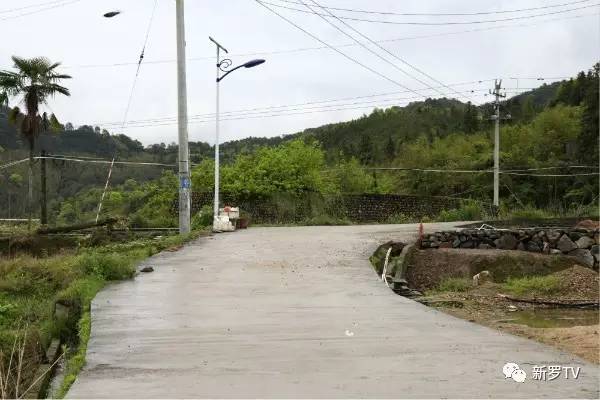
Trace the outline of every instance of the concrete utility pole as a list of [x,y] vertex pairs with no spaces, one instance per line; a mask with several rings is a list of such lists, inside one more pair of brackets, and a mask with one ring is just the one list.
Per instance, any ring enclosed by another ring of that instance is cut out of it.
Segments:
[[489,92],[495,96],[495,101],[494,105],[495,109],[495,115],[491,118],[495,120],[494,145],[494,182],[493,205],[497,208],[499,205],[499,174],[500,170],[499,163],[500,156],[499,152],[500,144],[500,98],[504,97],[506,96],[500,93],[502,81],[501,79],[499,80],[495,80],[494,92]]
[[179,229],[180,233],[189,233],[191,229],[190,224],[190,196],[191,184],[189,168],[188,127],[187,104],[186,63],[184,9],[184,0],[176,0],[177,51],[178,97],[178,133],[179,155],[178,159],[179,165]]

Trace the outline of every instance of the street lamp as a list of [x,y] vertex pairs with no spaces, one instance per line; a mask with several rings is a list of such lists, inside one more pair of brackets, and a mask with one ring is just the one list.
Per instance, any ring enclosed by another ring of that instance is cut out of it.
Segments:
[[[190,199],[191,187],[189,153],[188,128],[187,99],[186,56],[184,0],[176,0],[176,21],[177,67],[178,118],[178,143],[179,189],[179,232],[182,234],[189,233],[191,229],[191,217],[190,212],[191,206]],[[119,9],[102,14],[106,18],[112,18],[122,13]]]
[[230,69],[232,64],[232,60],[228,58],[221,60],[220,56],[220,52],[222,49],[225,53],[229,52],[213,38],[209,36],[209,38],[216,46],[216,68],[216,129],[215,152],[215,166],[214,213],[213,230],[217,230],[217,219],[219,215],[219,196],[220,174],[220,96],[220,82],[227,76],[236,70],[243,68],[252,68],[264,63],[265,59],[255,59]]

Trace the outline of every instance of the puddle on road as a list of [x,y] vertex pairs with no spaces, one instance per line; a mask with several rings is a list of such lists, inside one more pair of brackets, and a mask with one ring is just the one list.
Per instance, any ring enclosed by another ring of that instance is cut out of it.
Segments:
[[558,328],[578,326],[598,325],[600,321],[600,315],[598,310],[564,309],[538,309],[540,310],[528,311],[530,310],[517,311],[510,314],[511,318],[498,322],[509,323],[524,325],[534,328]]

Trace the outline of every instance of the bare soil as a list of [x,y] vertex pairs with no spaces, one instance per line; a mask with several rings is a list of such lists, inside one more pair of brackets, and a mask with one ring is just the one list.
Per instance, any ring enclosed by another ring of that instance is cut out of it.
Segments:
[[[431,251],[421,251],[411,260],[407,275],[410,286],[425,292],[426,296],[418,300],[454,316],[509,333],[529,338],[572,353],[596,364],[600,363],[600,346],[598,309],[559,308],[513,301],[499,295],[504,293],[502,282],[509,276],[542,275],[552,274],[560,279],[560,289],[551,295],[541,296],[512,296],[533,300],[559,302],[570,302],[575,301],[598,302],[600,297],[599,277],[597,272],[573,263],[569,258],[513,251],[499,251],[463,249],[443,249]],[[434,289],[446,278],[469,278],[483,270],[489,270],[494,280],[471,288],[464,292],[440,292]]]

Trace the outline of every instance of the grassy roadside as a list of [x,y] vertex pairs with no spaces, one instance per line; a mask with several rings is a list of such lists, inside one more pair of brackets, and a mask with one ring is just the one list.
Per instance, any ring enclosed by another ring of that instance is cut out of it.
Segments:
[[[37,393],[24,393],[33,381],[39,366],[45,362],[43,354],[53,339],[59,339],[63,345],[62,351],[66,358],[64,380],[54,397],[64,397],[85,362],[85,358],[91,327],[90,305],[97,292],[109,282],[132,278],[135,274],[137,263],[165,249],[175,248],[200,236],[202,232],[198,231],[191,234],[140,240],[91,248],[85,248],[46,258],[22,256],[11,259],[0,259],[0,375],[4,377],[3,397],[37,396]],[[15,339],[25,344],[15,353]],[[20,358],[24,362],[14,362]]]

